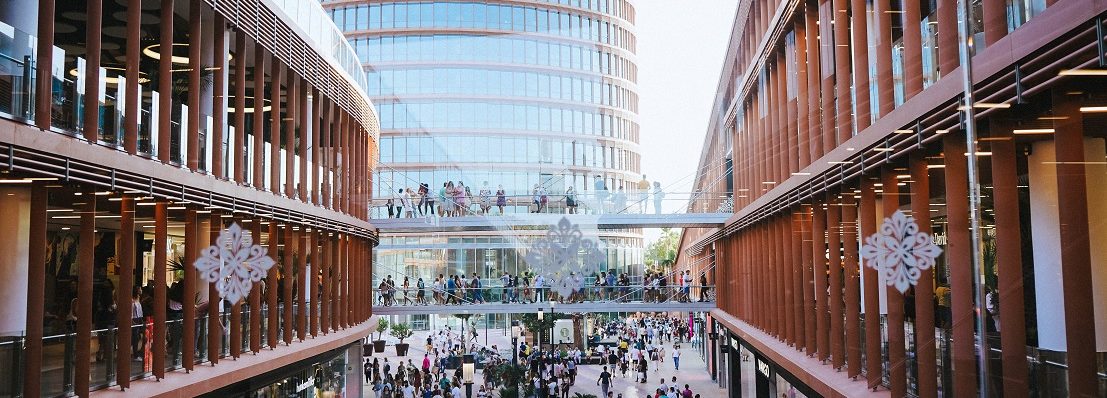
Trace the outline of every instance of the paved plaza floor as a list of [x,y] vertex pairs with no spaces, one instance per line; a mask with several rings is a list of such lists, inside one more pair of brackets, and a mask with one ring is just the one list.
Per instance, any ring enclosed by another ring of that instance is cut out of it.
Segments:
[[[651,397],[660,384],[663,376],[669,385],[674,375],[681,391],[687,383],[693,392],[703,398],[726,397],[726,390],[721,388],[712,380],[705,363],[698,350],[686,342],[681,345],[680,370],[675,370],[671,355],[672,344],[665,344],[667,358],[655,372],[652,363],[647,375],[648,383],[636,383],[634,374],[628,371],[626,378],[608,368],[615,376],[611,387],[616,396],[621,393],[623,398],[638,398]],[[375,353],[371,358],[387,359],[393,364],[401,360],[406,363],[409,358],[417,367],[421,366],[426,338],[431,331],[419,331],[412,337],[404,341],[411,345],[407,356],[397,357],[394,346],[397,340],[386,334],[384,338],[388,346],[384,353]],[[597,381],[602,370],[601,365],[579,365],[576,383],[570,390],[570,398],[576,393],[602,395]],[[494,345],[505,349],[511,345],[510,337],[501,330],[490,329],[487,338],[488,346]],[[365,384],[363,397],[376,398],[369,384]],[[478,384],[474,386],[474,398],[483,374],[478,370],[475,376]],[[482,330],[477,341],[483,346],[486,338]]]

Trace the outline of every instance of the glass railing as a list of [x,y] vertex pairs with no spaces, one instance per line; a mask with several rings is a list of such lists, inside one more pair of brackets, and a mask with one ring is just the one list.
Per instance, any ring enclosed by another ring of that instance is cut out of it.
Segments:
[[726,193],[684,192],[664,192],[658,195],[651,191],[647,193],[637,192],[622,193],[614,192],[596,193],[589,191],[585,193],[564,194],[566,193],[485,195],[476,194],[469,197],[453,196],[441,200],[436,196],[424,198],[412,197],[379,198],[370,201],[371,218],[379,219],[390,218],[421,218],[444,217],[487,216],[491,217],[514,214],[642,214],[727,213],[732,213],[733,201],[732,196]]
[[11,118],[30,120],[34,118],[35,89],[36,37],[0,21],[0,112]]
[[377,289],[374,305],[387,306],[462,305],[501,303],[537,303],[553,301],[566,304],[581,303],[662,303],[715,302],[714,285],[693,285],[687,288],[676,286],[645,286],[641,284],[620,286],[586,286],[577,292],[567,295],[560,295],[555,288],[547,287],[487,287],[475,288],[435,289],[428,287],[424,289],[410,289],[397,288],[384,291]]

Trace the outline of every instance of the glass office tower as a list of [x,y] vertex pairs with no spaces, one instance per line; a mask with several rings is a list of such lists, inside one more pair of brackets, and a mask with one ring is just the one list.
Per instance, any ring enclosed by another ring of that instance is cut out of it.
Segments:
[[[629,2],[617,0],[550,0],[546,1],[382,1],[323,3],[359,54],[369,76],[369,92],[381,116],[381,163],[375,173],[376,217],[388,217],[385,202],[399,192],[427,184],[433,198],[447,181],[466,184],[475,198],[485,186],[494,193],[502,186],[507,196],[505,213],[525,213],[531,210],[531,197],[536,184],[548,191],[550,207],[557,210],[570,186],[586,196],[596,186],[597,175],[612,192],[625,185],[628,189],[641,178],[639,170],[634,20],[634,8]],[[437,274],[478,274],[492,282],[504,271],[514,274],[525,270],[522,250],[529,238],[510,236],[498,232],[399,236],[382,239],[376,260],[377,276],[411,277],[412,287],[420,276],[429,284]],[[642,237],[640,231],[619,230],[600,233],[609,255],[602,267],[637,274],[634,265],[642,263]],[[490,218],[501,212],[493,205]]]

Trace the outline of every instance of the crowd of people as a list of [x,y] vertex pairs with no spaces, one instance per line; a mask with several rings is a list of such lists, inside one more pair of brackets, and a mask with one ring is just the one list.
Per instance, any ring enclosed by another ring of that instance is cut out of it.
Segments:
[[[405,275],[400,285],[389,275],[378,284],[379,303],[384,306],[399,305],[438,305],[481,304],[498,298],[501,303],[531,303],[555,300],[568,303],[589,302],[626,302],[634,300],[638,287],[632,290],[630,277],[626,273],[608,272],[604,271],[593,275],[585,288],[566,297],[560,297],[543,275],[529,272],[509,273],[504,271],[498,279],[499,286],[486,286],[487,281],[474,272],[469,278],[461,274],[439,275],[429,284],[421,277],[416,279],[413,285],[411,277]],[[686,270],[672,275],[662,271],[644,273],[641,299],[647,302],[663,302],[673,300],[681,302],[692,302],[692,287],[698,287],[698,297],[695,301],[709,301],[709,288],[706,273],[700,273],[698,284],[694,283],[691,271]]]
[[[365,379],[377,398],[463,398],[465,389],[460,358],[468,353],[474,355],[480,363],[482,380],[471,386],[474,398],[489,398],[497,396],[501,388],[521,388],[519,396],[529,398],[569,398],[573,392],[596,394],[605,398],[623,398],[623,394],[612,388],[618,378],[644,387],[645,397],[658,398],[699,398],[688,383],[681,383],[676,375],[661,374],[671,368],[665,364],[668,358],[673,371],[679,371],[683,344],[689,341],[691,333],[686,320],[664,315],[645,315],[613,320],[594,328],[589,334],[591,343],[584,349],[567,344],[541,345],[520,341],[517,350],[519,376],[509,376],[505,374],[512,359],[502,355],[495,345],[487,347],[478,344],[475,332],[456,333],[449,327],[426,336],[424,354],[421,361],[383,358],[366,358],[364,365]],[[600,371],[596,380],[580,378],[581,370],[592,365]],[[507,385],[509,377],[518,377],[516,386]],[[476,330],[471,324],[468,330]]]
[[659,182],[650,183],[644,174],[639,182],[620,186],[611,190],[601,175],[596,175],[593,190],[590,194],[580,194],[570,185],[563,194],[552,193],[544,184],[535,184],[526,195],[508,194],[501,184],[493,191],[486,180],[476,193],[461,181],[446,181],[436,194],[427,183],[420,183],[417,188],[407,187],[398,189],[385,203],[389,218],[409,218],[434,216],[443,217],[452,217],[472,215],[491,215],[493,206],[497,208],[499,215],[505,214],[505,207],[527,205],[531,213],[550,213],[550,202],[561,202],[555,213],[577,214],[582,203],[596,213],[612,212],[617,213],[627,213],[636,203],[640,213],[645,213],[652,197],[654,212],[660,214],[665,193]]

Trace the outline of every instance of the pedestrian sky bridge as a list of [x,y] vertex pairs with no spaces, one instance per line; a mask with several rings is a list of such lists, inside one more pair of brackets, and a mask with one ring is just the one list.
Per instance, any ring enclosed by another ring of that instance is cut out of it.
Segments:
[[611,194],[574,194],[571,207],[565,195],[507,195],[500,200],[495,197],[464,199],[461,205],[452,200],[445,204],[439,203],[428,204],[421,199],[407,198],[378,199],[374,201],[371,222],[382,233],[422,233],[488,231],[543,230],[565,218],[573,224],[585,229],[672,228],[710,228],[721,227],[731,215],[730,194],[705,192],[679,193],[665,193],[660,202],[649,196],[638,196],[631,200],[626,198],[634,195],[621,194],[613,200]]
[[515,214],[482,216],[478,215],[454,217],[429,217],[372,219],[371,223],[382,233],[420,233],[520,230],[533,230],[546,229],[550,225],[555,225],[564,217],[574,224],[581,226],[593,226],[598,229],[651,228],[710,228],[721,227],[732,214],[720,212],[710,213],[638,214],[630,213],[608,214]]
[[[478,314],[537,313],[541,309],[548,312],[552,310],[549,303],[511,303],[505,304],[498,302],[493,303],[452,305],[438,305],[374,306],[373,311],[375,315],[400,315],[433,314],[451,315],[458,314]],[[654,312],[701,312],[710,311],[716,308],[715,302],[645,302],[639,301],[617,302],[596,302],[566,303],[558,303],[553,308],[556,312],[565,313]]]

